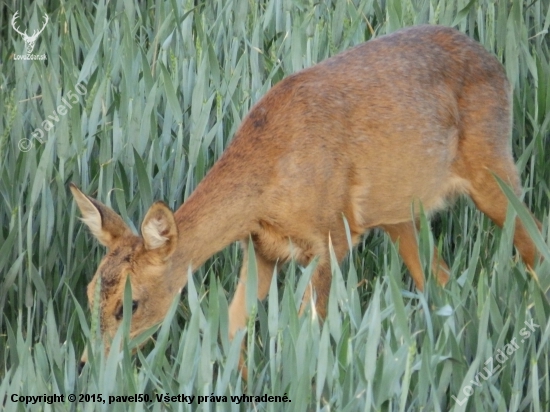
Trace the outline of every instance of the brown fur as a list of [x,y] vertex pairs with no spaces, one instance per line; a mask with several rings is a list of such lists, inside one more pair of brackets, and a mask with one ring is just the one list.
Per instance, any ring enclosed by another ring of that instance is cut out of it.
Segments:
[[[227,149],[189,199],[173,215],[163,203],[154,204],[142,223],[142,237],[134,236],[114,212],[80,192],[74,185],[71,189],[87,224],[109,251],[95,274],[103,278],[102,330],[111,337],[119,323],[113,315],[121,305],[126,275],[130,275],[134,299],[140,303],[132,320],[132,335],[161,320],[174,296],[186,285],[189,266],[193,271],[209,257],[234,241],[243,241],[244,261],[237,290],[230,307],[230,336],[246,324],[245,287],[249,235],[254,243],[259,277],[258,296],[265,298],[276,263],[295,259],[304,266],[316,256],[320,258],[303,302],[316,299],[317,312],[324,317],[331,280],[328,244],[329,235],[339,261],[349,251],[342,216],[346,216],[354,243],[367,229],[382,227],[399,245],[399,250],[419,290],[424,286],[424,275],[419,261],[411,202],[420,202],[429,214],[443,207],[450,196],[467,193],[479,208],[501,227],[506,217],[507,201],[490,172],[497,174],[520,194],[521,187],[510,149],[511,119],[510,87],[501,64],[481,46],[452,28],[421,26],[400,31],[360,45],[312,67],[292,75],[275,85],[250,111]],[[535,247],[518,219],[514,242],[527,265],[535,264]],[[436,254],[433,269],[442,284],[447,283],[449,268]],[[90,284],[90,299],[95,281]]]

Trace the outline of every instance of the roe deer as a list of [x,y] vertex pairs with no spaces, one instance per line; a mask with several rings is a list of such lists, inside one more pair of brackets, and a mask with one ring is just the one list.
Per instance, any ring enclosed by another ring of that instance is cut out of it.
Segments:
[[[101,330],[108,341],[120,324],[126,275],[130,275],[133,293],[132,337],[163,319],[173,299],[187,283],[188,269],[195,270],[208,258],[236,240],[242,242],[244,259],[237,288],[229,310],[231,337],[246,324],[245,291],[249,238],[253,242],[258,271],[258,297],[263,300],[267,294],[276,264],[293,259],[305,266],[315,257],[319,259],[303,302],[316,298],[316,311],[324,317],[331,280],[328,243],[329,235],[337,258],[341,262],[348,250],[343,216],[347,219],[354,244],[368,229],[379,227],[387,232],[397,247],[419,290],[423,290],[424,280],[415,233],[415,216],[411,216],[411,202],[419,200],[428,214],[444,207],[449,196],[469,194],[479,209],[501,227],[505,220],[508,203],[492,173],[496,174],[520,194],[521,187],[511,151],[511,90],[501,63],[476,42],[454,29],[436,26],[412,27],[366,42],[280,81],[254,106],[243,121],[230,145],[185,203],[174,213],[162,202],[155,203],[146,214],[141,227],[141,236],[135,235],[115,212],[70,185],[86,226],[108,250],[87,290],[91,301],[97,277],[101,277]],[[526,264],[533,268],[536,258],[535,247],[520,220],[516,219],[514,243]],[[442,285],[447,282],[449,269],[443,260],[435,256],[433,269]]]

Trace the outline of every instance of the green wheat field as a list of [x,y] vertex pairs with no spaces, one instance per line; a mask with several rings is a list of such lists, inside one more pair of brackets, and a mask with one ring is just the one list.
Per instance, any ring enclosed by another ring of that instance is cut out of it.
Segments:
[[[550,0],[144,0],[140,1],[6,0],[0,6],[0,407],[7,411],[139,410],[210,411],[550,411],[550,189]],[[543,225],[543,234],[529,230],[544,261],[531,274],[517,258],[511,241],[515,214],[529,225],[529,214],[510,193],[508,219],[502,231],[475,209],[470,199],[462,198],[427,224],[425,218],[418,232],[422,264],[430,268],[430,251],[435,243],[451,267],[451,282],[443,289],[429,275],[425,293],[418,292],[389,238],[376,230],[367,235],[340,267],[335,261],[327,319],[322,323],[310,311],[298,317],[301,298],[312,269],[289,264],[273,284],[267,300],[257,303],[247,331],[228,341],[228,305],[236,285],[241,260],[236,244],[211,258],[193,277],[161,326],[141,338],[147,342],[135,355],[122,327],[114,349],[106,356],[98,339],[98,318],[87,305],[86,287],[105,251],[83,225],[68,189],[69,181],[113,208],[136,230],[149,206],[159,198],[175,209],[188,197],[226,147],[244,116],[269,88],[289,74],[309,66],[354,45],[407,26],[429,23],[453,26],[479,41],[503,63],[513,88],[514,129],[511,142],[524,187],[523,200]],[[43,26],[45,13],[49,18],[32,51],[38,60],[21,60],[26,44],[11,23],[17,11],[16,28],[29,34]],[[238,366],[240,344],[248,342],[249,381],[242,380]],[[79,358],[87,345],[91,359],[79,375]]]

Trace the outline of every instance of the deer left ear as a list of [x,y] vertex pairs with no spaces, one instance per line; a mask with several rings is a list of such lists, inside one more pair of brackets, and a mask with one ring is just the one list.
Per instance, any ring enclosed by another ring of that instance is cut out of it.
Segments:
[[176,224],[173,213],[167,205],[160,201],[153,204],[147,213],[143,221],[141,228],[142,235],[146,249],[155,251],[159,253],[163,259],[170,257],[175,250],[177,242],[178,233]]
[[99,241],[102,244],[108,248],[114,247],[119,240],[127,237],[132,236],[132,232],[120,216],[111,209],[100,202],[92,198],[87,196],[78,189],[75,184],[70,183],[70,189],[81,212],[82,216],[82,220],[90,229],[92,233]]

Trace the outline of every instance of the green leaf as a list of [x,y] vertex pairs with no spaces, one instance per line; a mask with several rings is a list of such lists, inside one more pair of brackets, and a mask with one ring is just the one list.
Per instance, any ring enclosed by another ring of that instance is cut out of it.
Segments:
[[148,174],[145,165],[142,160],[138,152],[134,148],[134,160],[137,173],[139,190],[139,194],[141,199],[141,203],[146,211],[153,203],[153,198],[149,175]]

